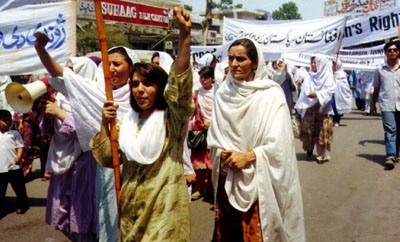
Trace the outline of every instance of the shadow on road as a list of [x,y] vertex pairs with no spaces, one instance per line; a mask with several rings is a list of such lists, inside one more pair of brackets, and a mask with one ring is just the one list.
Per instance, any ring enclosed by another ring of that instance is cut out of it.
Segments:
[[377,144],[385,145],[385,141],[383,140],[363,140],[359,141],[359,144],[363,146],[365,146],[366,143]]
[[361,157],[376,163],[384,167],[385,167],[385,163],[386,157],[385,155],[379,155],[363,154],[359,154],[356,156]]
[[[6,216],[8,214],[16,212],[17,208],[17,202],[16,197],[6,197],[4,201],[4,208],[3,210],[4,214],[2,215]],[[29,198],[28,196],[29,202],[29,206],[32,207],[45,207],[46,205],[46,198]]]

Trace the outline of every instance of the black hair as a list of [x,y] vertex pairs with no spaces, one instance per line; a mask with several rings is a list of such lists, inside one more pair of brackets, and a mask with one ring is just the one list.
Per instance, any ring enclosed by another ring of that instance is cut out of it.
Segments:
[[384,51],[386,52],[390,46],[391,47],[393,45],[395,45],[397,49],[400,49],[400,41],[391,41],[387,43],[384,45]]
[[207,78],[214,78],[214,68],[213,68],[210,66],[206,66],[202,68],[198,73],[199,75],[204,77]]
[[12,115],[11,112],[5,109],[0,109],[0,119],[7,118],[12,119]]
[[159,52],[154,52],[151,59],[151,62],[152,64],[155,57],[160,57],[160,56]]
[[[133,69],[130,80],[129,84],[131,85],[133,78],[134,73],[137,72],[147,80],[150,81],[155,82],[158,86],[157,96],[155,106],[156,104],[156,109],[161,110],[166,110],[167,104],[163,94],[164,94],[164,90],[168,80],[168,74],[164,70],[164,69],[157,65],[148,63],[140,62],[142,63],[136,63],[133,65]],[[130,103],[132,108],[137,112],[141,112],[142,110],[138,105],[131,91],[130,92]]]
[[118,47],[114,48],[108,51],[108,54],[118,53],[124,56],[126,61],[127,61],[130,67],[133,63],[124,47]]
[[258,56],[256,47],[253,42],[249,39],[243,38],[245,39],[239,39],[234,41],[230,46],[228,50],[229,51],[231,47],[241,45],[246,48],[247,52],[247,55],[252,62],[253,63],[258,64]]

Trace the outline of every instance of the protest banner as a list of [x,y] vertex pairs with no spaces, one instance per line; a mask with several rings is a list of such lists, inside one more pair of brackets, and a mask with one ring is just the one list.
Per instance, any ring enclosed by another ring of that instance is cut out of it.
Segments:
[[332,17],[321,19],[302,21],[282,21],[279,23],[271,24],[270,21],[251,20],[247,20],[224,18],[223,39],[224,44],[235,39],[242,37],[247,37],[259,43],[263,49],[263,52],[276,53],[304,52],[313,53],[331,54],[338,52],[340,40],[344,32],[346,17],[342,16]]
[[[204,55],[208,53],[215,54],[222,46],[223,45],[218,45],[216,46],[192,46],[190,47],[191,53],[191,61],[197,61]],[[221,60],[221,56],[217,57],[218,58],[220,62]]]
[[[343,64],[344,69],[349,70],[357,69],[358,70],[375,70],[379,66],[383,64],[385,60],[385,55],[383,49],[383,45],[379,45],[371,48],[366,48],[350,50],[340,50],[338,58]],[[310,61],[311,57],[317,54],[305,53],[285,53],[281,55],[286,61],[294,65],[301,66],[310,66]],[[324,55],[333,61],[336,60],[336,56]]]
[[50,40],[46,48],[52,57],[59,63],[66,63],[69,56],[75,56],[76,52],[76,1],[64,1],[52,3],[25,5],[25,6],[14,8],[1,12],[0,25],[0,59],[2,60],[0,64],[0,75],[10,75],[33,74],[43,73],[47,72],[38,57],[34,47],[35,39],[34,35],[38,31],[45,33],[49,36]]
[[342,47],[354,46],[359,44],[372,42],[389,38],[396,37],[398,33],[398,28],[400,17],[400,8],[395,8],[384,11],[372,13],[374,14],[362,16],[348,20],[346,25],[345,34],[342,44]]

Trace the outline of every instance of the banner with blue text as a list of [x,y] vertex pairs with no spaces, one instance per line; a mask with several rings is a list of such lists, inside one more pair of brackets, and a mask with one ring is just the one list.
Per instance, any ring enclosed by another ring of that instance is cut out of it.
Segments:
[[35,33],[39,31],[47,34],[50,40],[46,47],[51,56],[61,65],[66,64],[69,56],[75,56],[76,52],[76,1],[62,1],[62,2],[38,4],[27,5],[2,11],[0,21],[0,60],[0,75],[15,75],[26,74],[45,73],[46,71],[39,58],[34,48],[35,38]]

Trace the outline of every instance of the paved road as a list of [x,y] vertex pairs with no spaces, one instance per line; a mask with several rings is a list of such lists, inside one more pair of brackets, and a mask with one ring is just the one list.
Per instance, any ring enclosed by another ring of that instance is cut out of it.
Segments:
[[[341,127],[334,127],[334,140],[332,146],[332,161],[321,165],[307,158],[301,147],[301,143],[296,139],[296,147],[303,198],[307,242],[393,242],[400,241],[400,166],[390,171],[384,169],[385,152],[384,148],[382,124],[379,117],[363,117],[359,111],[344,116]],[[0,241],[44,241],[48,242],[67,241],[66,237],[59,232],[51,229],[44,221],[46,192],[48,184],[36,179],[27,184],[28,194],[30,198],[31,209],[24,215],[16,215],[14,211],[15,195],[9,186],[7,203],[10,207],[10,213],[0,221]],[[202,201],[197,201],[191,203],[192,223],[192,242],[205,242],[211,240],[214,220],[213,205]]]

